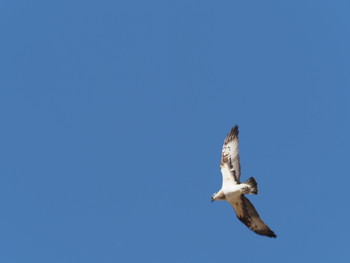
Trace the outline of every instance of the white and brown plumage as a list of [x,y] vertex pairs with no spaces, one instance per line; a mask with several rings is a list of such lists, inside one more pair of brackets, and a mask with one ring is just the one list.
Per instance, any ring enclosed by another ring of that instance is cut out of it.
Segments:
[[213,194],[212,201],[219,200],[228,201],[233,207],[239,220],[255,233],[266,236],[276,238],[275,233],[263,222],[258,213],[252,204],[243,194],[257,194],[258,192],[257,183],[253,177],[249,178],[246,182],[242,183],[240,181],[241,170],[240,167],[240,162],[238,144],[238,126],[236,125],[230,132],[225,139],[222,151],[221,165],[222,180],[223,178],[222,187],[218,193]]

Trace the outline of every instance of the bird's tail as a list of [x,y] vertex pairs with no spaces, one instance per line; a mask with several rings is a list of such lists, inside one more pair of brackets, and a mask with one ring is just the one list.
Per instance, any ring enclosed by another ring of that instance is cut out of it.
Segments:
[[249,185],[250,188],[249,193],[250,194],[258,194],[258,188],[256,180],[252,177],[248,179],[245,183],[245,184]]

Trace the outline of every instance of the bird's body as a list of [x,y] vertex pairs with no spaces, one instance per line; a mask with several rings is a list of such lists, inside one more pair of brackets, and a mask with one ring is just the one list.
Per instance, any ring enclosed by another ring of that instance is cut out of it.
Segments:
[[240,175],[241,173],[238,146],[238,126],[236,125],[230,132],[225,139],[222,151],[221,165],[222,181],[222,187],[219,192],[214,194],[212,197],[212,201],[219,200],[224,201],[228,201],[233,207],[239,220],[252,230],[258,234],[273,237],[277,237],[274,233],[262,220],[252,204],[244,195],[247,194],[257,194],[258,192],[257,183],[253,177],[249,178],[246,182],[242,183],[240,181]]
[[234,201],[238,199],[242,194],[246,194],[247,192],[248,186],[243,184],[235,184],[237,185],[228,186],[224,186],[222,189],[224,194],[227,201]]

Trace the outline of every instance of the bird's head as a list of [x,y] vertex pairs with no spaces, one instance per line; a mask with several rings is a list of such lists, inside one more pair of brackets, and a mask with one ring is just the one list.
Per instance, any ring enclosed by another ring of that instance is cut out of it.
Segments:
[[214,202],[216,200],[215,197],[215,195],[218,193],[214,193],[211,198],[211,202]]

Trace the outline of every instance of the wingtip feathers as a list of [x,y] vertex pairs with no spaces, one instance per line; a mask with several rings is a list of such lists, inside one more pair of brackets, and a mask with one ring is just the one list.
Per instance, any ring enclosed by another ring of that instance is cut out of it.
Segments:
[[238,137],[239,132],[238,125],[235,125],[231,130],[227,136],[224,143],[226,144],[227,143]]
[[265,233],[260,234],[271,238],[277,238],[277,235],[271,230]]

